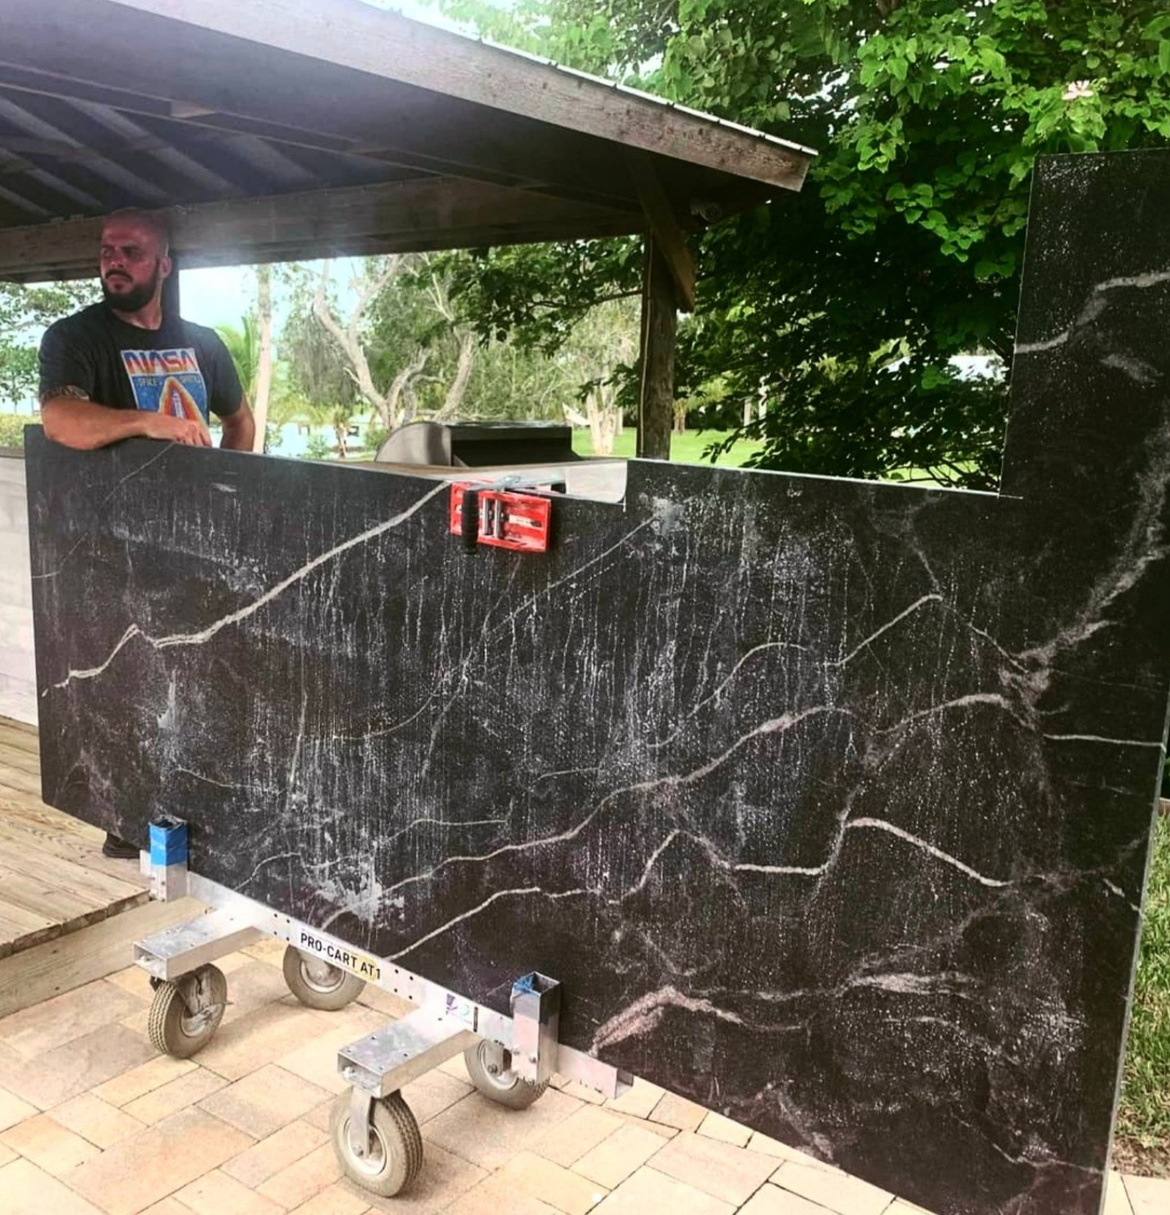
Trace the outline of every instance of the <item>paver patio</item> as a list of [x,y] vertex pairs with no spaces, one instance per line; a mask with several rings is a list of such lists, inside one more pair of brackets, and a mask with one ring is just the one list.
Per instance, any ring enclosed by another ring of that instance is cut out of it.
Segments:
[[[458,1058],[404,1090],[427,1143],[424,1168],[412,1191],[395,1199],[378,1199],[342,1178],[327,1135],[330,1106],[343,1085],[335,1070],[336,1049],[406,1008],[393,997],[368,988],[361,1001],[338,1014],[303,1009],[286,991],[280,969],[282,944],[262,942],[221,962],[229,977],[231,1005],[215,1038],[193,1061],[157,1057],[148,1040],[146,1022],[151,992],[145,974],[134,967],[0,1019],[0,1215],[362,1215],[368,1211],[406,1215],[567,1215],[668,1212],[675,1215],[909,1215],[922,1209],[643,1082],[615,1101],[606,1101],[572,1083],[555,1087],[527,1111],[513,1113],[476,1094]],[[1166,1215],[1170,1210],[1170,1182],[1112,1176],[1105,1215]]]

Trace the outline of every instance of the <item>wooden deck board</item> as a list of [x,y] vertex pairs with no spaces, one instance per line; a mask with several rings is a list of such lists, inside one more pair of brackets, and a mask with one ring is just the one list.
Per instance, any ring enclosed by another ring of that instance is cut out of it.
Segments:
[[147,884],[134,863],[109,859],[101,855],[103,833],[44,804],[40,798],[39,749],[36,730],[0,717],[0,958],[37,946],[148,901]]
[[23,747],[17,746],[3,740],[3,734],[0,730],[0,762],[7,768],[35,776],[39,781],[40,769],[38,753]]
[[0,741],[8,745],[39,754],[39,736],[35,727],[7,718],[0,718]]

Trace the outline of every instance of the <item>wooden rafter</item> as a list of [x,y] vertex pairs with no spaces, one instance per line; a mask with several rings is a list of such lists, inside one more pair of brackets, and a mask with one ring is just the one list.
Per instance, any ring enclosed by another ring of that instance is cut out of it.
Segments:
[[[61,72],[41,71],[0,59],[0,88],[17,93],[104,105],[137,119],[161,135],[165,129],[176,140],[228,136],[253,136],[284,149],[349,155],[380,165],[539,190],[600,205],[634,208],[638,204],[626,193],[622,179],[593,162],[598,150],[566,147],[559,141],[532,133],[526,140],[491,130],[491,115],[449,122],[439,138],[434,123],[406,122],[387,127],[379,104],[365,112],[331,116],[333,131],[314,127],[310,104],[301,99],[299,112],[284,99],[261,93],[248,99],[247,111],[219,109],[213,104],[172,100]],[[194,87],[205,89],[209,103],[216,91],[213,84],[196,81]],[[100,61],[85,66],[90,76],[102,72]]]
[[673,280],[678,304],[683,311],[691,312],[695,309],[696,275],[694,263],[684,232],[662,185],[651,157],[637,150],[629,150],[626,155],[631,175],[640,201],[649,223],[656,247]]
[[[277,261],[302,257],[432,249],[628,234],[641,229],[637,216],[538,195],[520,197],[516,190],[457,180],[423,179],[413,181],[203,204],[169,211],[173,248],[184,255],[185,267],[238,264],[244,248],[252,261]],[[93,275],[101,219],[96,218],[0,229],[0,279],[28,279],[32,268],[51,277],[80,277]]]
[[544,61],[480,43],[372,7],[357,0],[250,0],[201,0],[197,6],[186,0],[107,0],[112,4],[272,47],[502,111],[534,118],[559,126],[790,189],[799,189],[812,154],[807,149],[724,123],[572,71],[556,68]]

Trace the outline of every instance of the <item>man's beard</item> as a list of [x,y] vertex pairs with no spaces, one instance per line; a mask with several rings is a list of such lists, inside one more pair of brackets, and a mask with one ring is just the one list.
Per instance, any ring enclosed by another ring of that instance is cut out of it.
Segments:
[[104,278],[102,282],[102,290],[105,303],[120,312],[129,313],[137,312],[151,302],[159,285],[161,274],[161,267],[157,258],[155,268],[150,279],[145,283],[124,292],[112,292]]

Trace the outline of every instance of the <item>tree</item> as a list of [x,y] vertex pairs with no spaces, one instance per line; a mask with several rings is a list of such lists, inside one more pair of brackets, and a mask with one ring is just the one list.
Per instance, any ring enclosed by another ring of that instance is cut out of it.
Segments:
[[579,321],[563,348],[572,359],[572,368],[580,385],[579,398],[584,406],[584,414],[566,407],[566,418],[575,425],[589,426],[593,453],[599,457],[612,454],[615,439],[622,429],[622,389],[637,362],[640,328],[638,312],[632,300],[620,300],[599,304]]
[[35,396],[38,382],[37,347],[41,330],[54,321],[93,301],[97,296],[97,286],[90,282],[31,285],[0,282],[0,394],[12,405],[18,405]]
[[[913,468],[950,483],[989,488],[996,483],[1006,408],[1006,380],[963,381],[951,363],[957,353],[986,352],[1007,365],[1012,347],[1031,169],[1037,154],[1145,147],[1170,139],[1170,17],[1162,0],[1103,5],[1093,0],[524,0],[506,13],[474,0],[449,0],[441,7],[498,39],[588,70],[624,77],[669,98],[817,147],[821,151],[802,196],[784,198],[704,234],[699,246],[700,312],[681,338],[679,388],[683,395],[715,379],[744,402],[765,401],[754,428],[767,443],[759,464],[848,476],[882,476]],[[554,337],[553,313],[579,314],[589,301],[629,287],[629,245],[569,245],[518,266],[515,254],[495,252],[479,259],[479,276],[466,295],[483,332],[533,328]],[[525,307],[517,282],[541,303]]]
[[259,339],[258,328],[254,317],[250,315],[242,318],[239,326],[225,324],[217,325],[216,330],[228,350],[233,362],[245,394],[252,398],[259,364]]
[[287,385],[278,381],[276,364],[272,354],[272,266],[256,266],[256,310],[243,318],[237,327],[230,323],[215,327],[227,347],[256,420],[256,432],[252,451],[261,452],[270,444],[271,436],[269,426],[272,407],[277,405],[275,398],[287,396]]
[[272,393],[274,368],[272,330],[272,267],[266,263],[255,267],[257,282],[257,308],[258,354],[256,374],[250,399],[255,418],[254,452],[264,452],[267,441],[270,398]]
[[477,340],[473,330],[460,324],[450,301],[449,288],[438,262],[424,254],[365,259],[359,276],[352,281],[353,303],[344,322],[330,297],[330,263],[324,263],[313,299],[313,313],[344,356],[357,393],[368,403],[387,431],[422,416],[446,422],[459,414],[475,361]]

